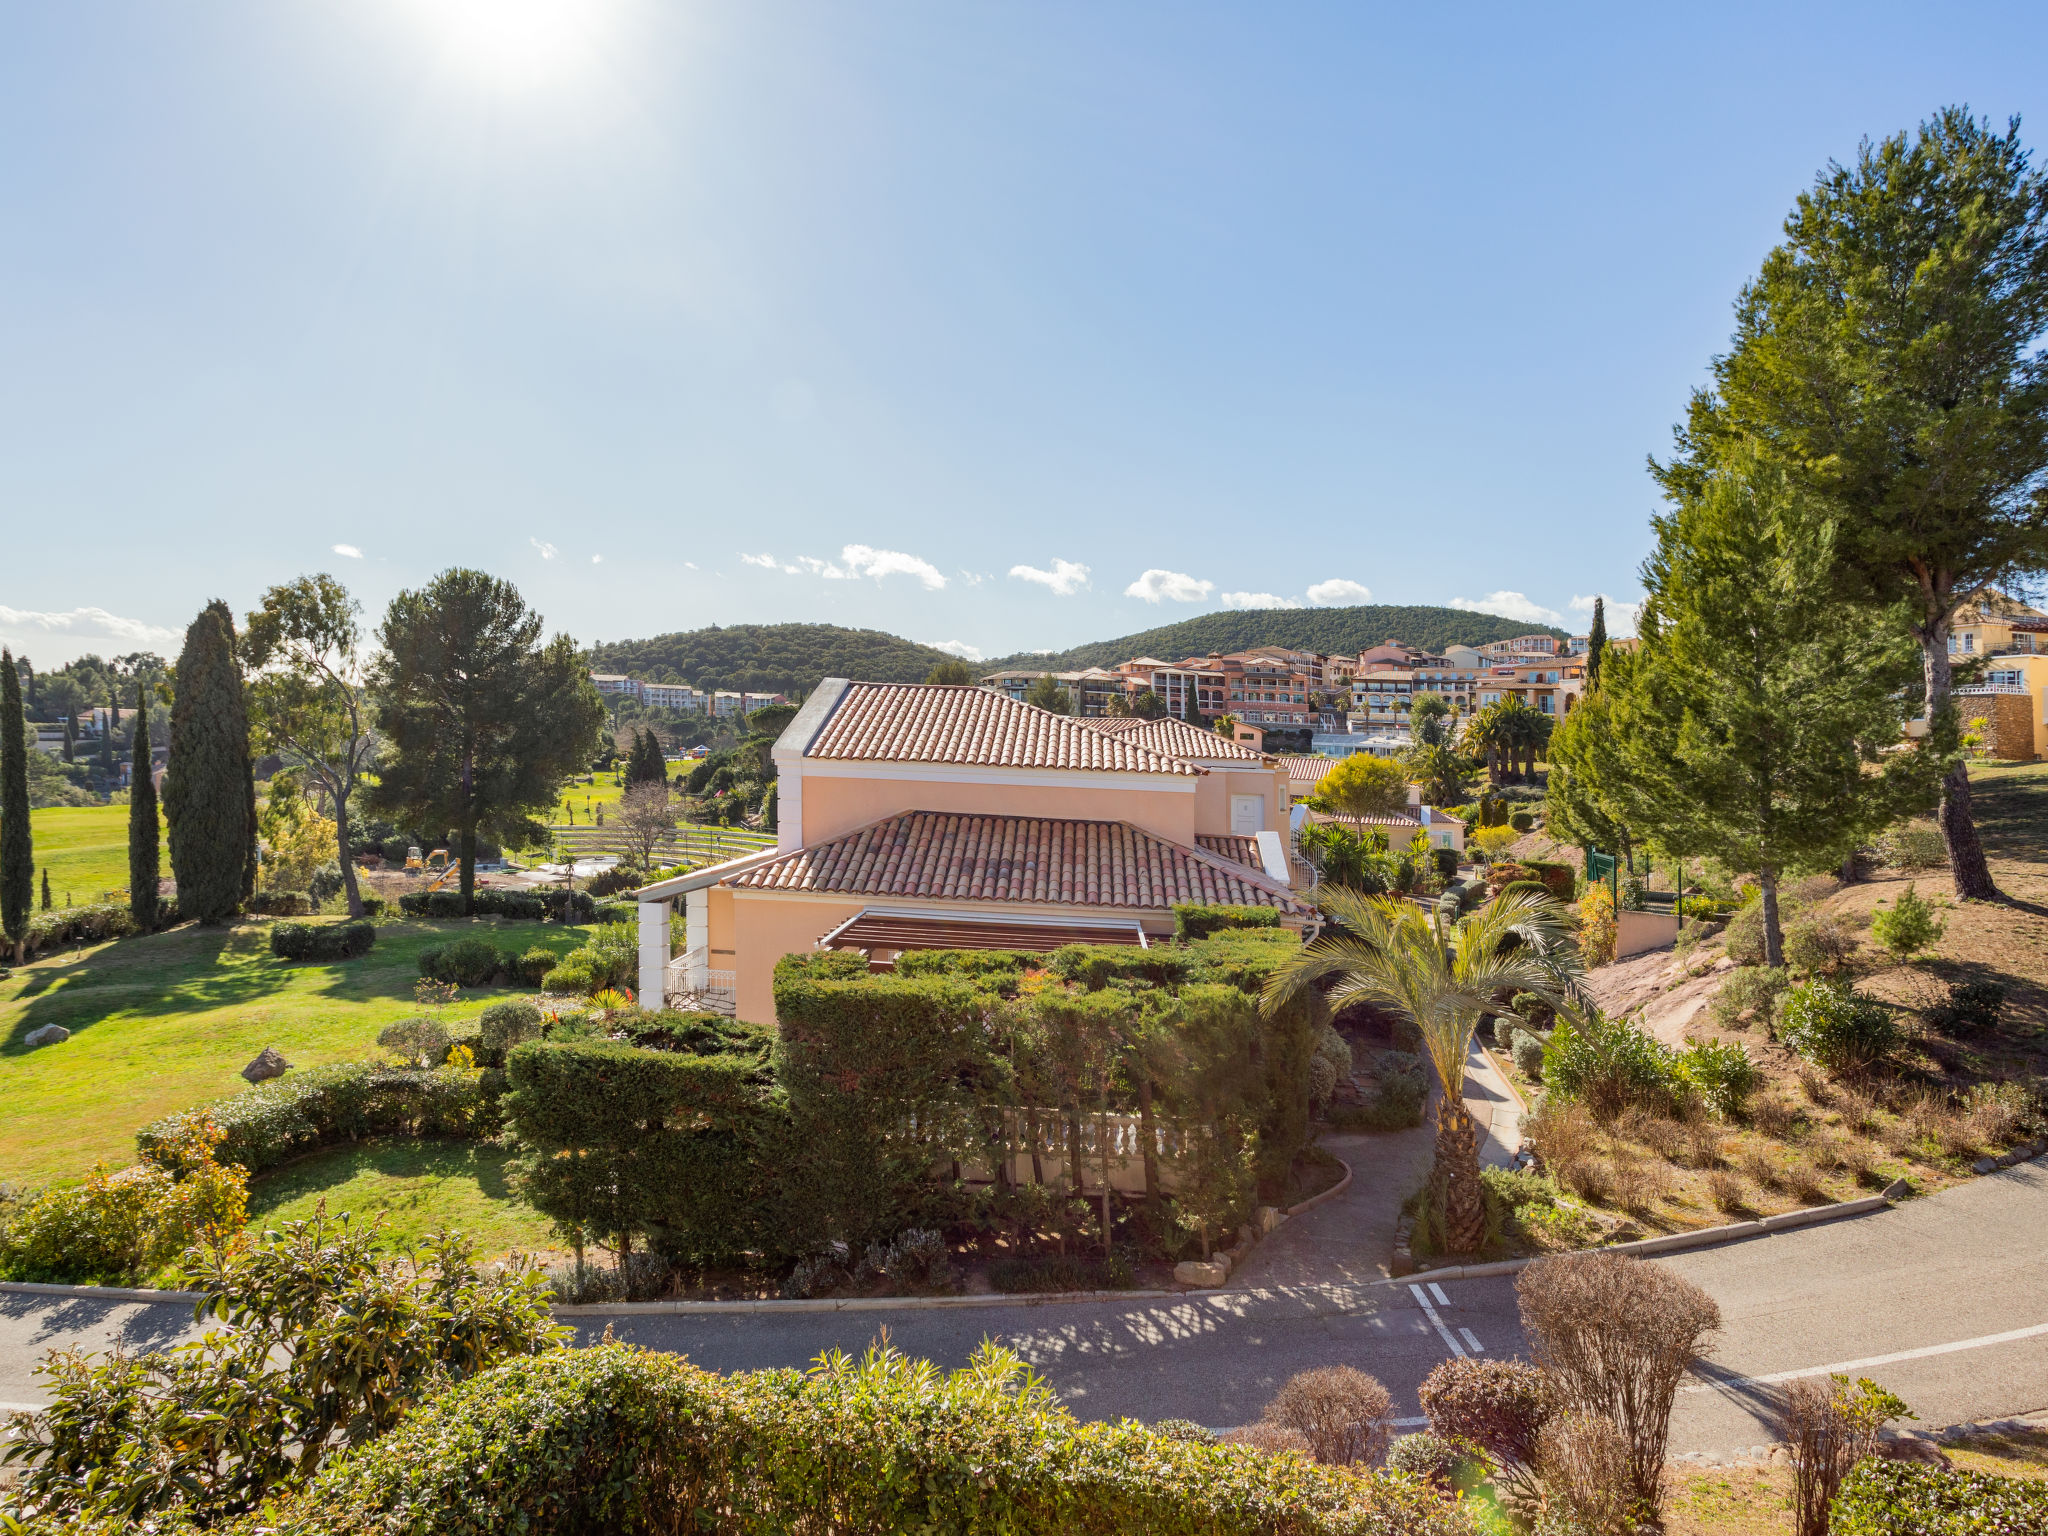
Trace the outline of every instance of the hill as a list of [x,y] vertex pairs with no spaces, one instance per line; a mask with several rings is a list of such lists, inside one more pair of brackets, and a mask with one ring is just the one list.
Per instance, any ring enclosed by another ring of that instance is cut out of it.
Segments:
[[1443,607],[1365,605],[1349,607],[1218,612],[1114,639],[1088,643],[1048,655],[1025,652],[984,662],[977,670],[1041,668],[1058,672],[1114,664],[1143,655],[1173,662],[1213,651],[1227,653],[1268,644],[1335,654],[1355,654],[1394,638],[1434,653],[1455,642],[1476,645],[1536,632],[1563,637],[1567,632],[1550,626]]
[[920,682],[938,663],[952,659],[946,653],[879,631],[818,624],[786,624],[715,627],[633,640],[597,644],[588,653],[593,670],[625,674],[653,681],[680,681],[701,689],[791,693],[811,691],[824,676],[841,676],[870,681]]

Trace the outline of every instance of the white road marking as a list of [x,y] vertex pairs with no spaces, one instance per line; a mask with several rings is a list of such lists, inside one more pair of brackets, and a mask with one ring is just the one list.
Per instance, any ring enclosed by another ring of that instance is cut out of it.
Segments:
[[1692,1392],[1749,1385],[1772,1385],[1794,1380],[1879,1366],[2019,1341],[2048,1334],[2048,1322],[2024,1328],[1965,1340],[1759,1376],[1721,1379],[1688,1384],[1681,1390]]
[[1415,1418],[1398,1418],[1391,1421],[1392,1426],[1396,1428],[1415,1428],[1425,1426],[1430,1422],[1425,1416]]
[[1486,1351],[1469,1328],[1459,1327],[1459,1332],[1468,1348],[1475,1355],[1482,1354]]
[[1448,1308],[1450,1304],[1449,1299],[1438,1283],[1431,1282],[1428,1286],[1438,1305]]
[[1418,1283],[1410,1285],[1411,1292],[1434,1329],[1452,1354],[1459,1359],[1468,1358],[1466,1351],[1445,1325],[1433,1306],[1429,1297]]

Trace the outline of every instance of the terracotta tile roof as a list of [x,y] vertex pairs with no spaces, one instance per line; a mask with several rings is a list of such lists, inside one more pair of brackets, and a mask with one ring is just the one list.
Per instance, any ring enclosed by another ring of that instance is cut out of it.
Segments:
[[1263,863],[1260,857],[1255,838],[1241,835],[1219,835],[1197,834],[1196,841],[1203,850],[1263,872]]
[[1079,722],[1087,728],[1139,744],[1162,754],[1191,759],[1238,759],[1256,763],[1264,760],[1262,754],[1240,743],[1173,718],[1146,719],[1137,717],[1090,717]]
[[860,683],[848,683],[843,699],[806,749],[807,758],[956,764],[1198,776],[1206,770],[1141,745],[1088,729],[1077,720],[1023,704],[993,690],[973,685],[945,686]]
[[1287,770],[1291,786],[1296,789],[1313,788],[1334,768],[1340,759],[1315,755],[1289,754],[1280,758]]
[[1215,854],[1178,845],[1121,822],[1061,820],[917,811],[893,816],[852,833],[733,875],[721,883],[738,889],[819,892],[874,898],[888,897],[1161,910],[1182,902],[1274,907],[1290,914],[1303,911],[1279,882]]

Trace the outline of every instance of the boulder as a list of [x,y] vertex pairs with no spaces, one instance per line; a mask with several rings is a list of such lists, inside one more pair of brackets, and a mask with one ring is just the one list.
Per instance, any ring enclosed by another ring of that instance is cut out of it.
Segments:
[[25,1038],[25,1043],[31,1048],[60,1043],[70,1038],[70,1031],[62,1026],[49,1024],[30,1032]]
[[1212,1288],[1221,1286],[1227,1281],[1231,1264],[1227,1256],[1219,1254],[1207,1262],[1189,1260],[1178,1263],[1173,1272],[1177,1283],[1197,1288]]
[[267,1047],[241,1070],[241,1075],[252,1085],[280,1077],[292,1066],[275,1047]]
[[1979,1157],[1972,1166],[1974,1174],[1984,1175],[1994,1171],[2000,1166],[1996,1159],[1989,1157]]
[[1278,1209],[1272,1206],[1260,1206],[1255,1213],[1254,1226],[1258,1235],[1264,1237],[1277,1229],[1286,1218]]
[[1912,1186],[1904,1178],[1895,1180],[1884,1188],[1882,1195],[1889,1200],[1900,1200],[1909,1197],[1913,1192]]

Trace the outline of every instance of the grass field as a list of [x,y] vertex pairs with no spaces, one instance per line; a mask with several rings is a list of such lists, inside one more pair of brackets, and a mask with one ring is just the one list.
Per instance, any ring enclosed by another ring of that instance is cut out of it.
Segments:
[[[245,1088],[239,1070],[268,1044],[299,1066],[373,1055],[375,1035],[386,1023],[421,1012],[413,996],[420,950],[474,930],[521,949],[539,941],[564,952],[582,941],[583,930],[484,918],[461,922],[380,922],[375,949],[357,962],[291,965],[269,955],[267,925],[254,923],[218,930],[186,925],[169,932],[52,956],[21,968],[0,983],[0,1180],[31,1183],[76,1178],[98,1161],[131,1162],[135,1130],[162,1114]],[[470,1017],[504,993],[481,989],[467,992],[449,1010],[450,1019]],[[23,1037],[49,1022],[73,1031],[70,1040],[31,1051]]]
[[[81,905],[93,902],[106,892],[128,889],[128,805],[84,807],[51,807],[30,812],[40,901],[40,874],[48,870],[55,905],[63,905],[68,898]],[[160,868],[165,875],[171,873],[167,848],[162,844],[160,829]]]
[[592,774],[590,784],[573,784],[566,788],[558,802],[552,819],[555,824],[568,824],[573,814],[573,824],[580,827],[593,824],[595,810],[600,806],[609,811],[622,798],[623,790],[618,771]]
[[323,1201],[329,1215],[351,1214],[359,1223],[382,1217],[384,1232],[397,1242],[416,1242],[437,1227],[457,1228],[476,1240],[485,1256],[516,1249],[531,1251],[555,1246],[547,1220],[517,1199],[509,1188],[505,1166],[509,1152],[500,1144],[451,1140],[393,1141],[328,1148],[263,1176],[251,1185],[250,1218],[253,1226],[271,1226],[312,1216]]

